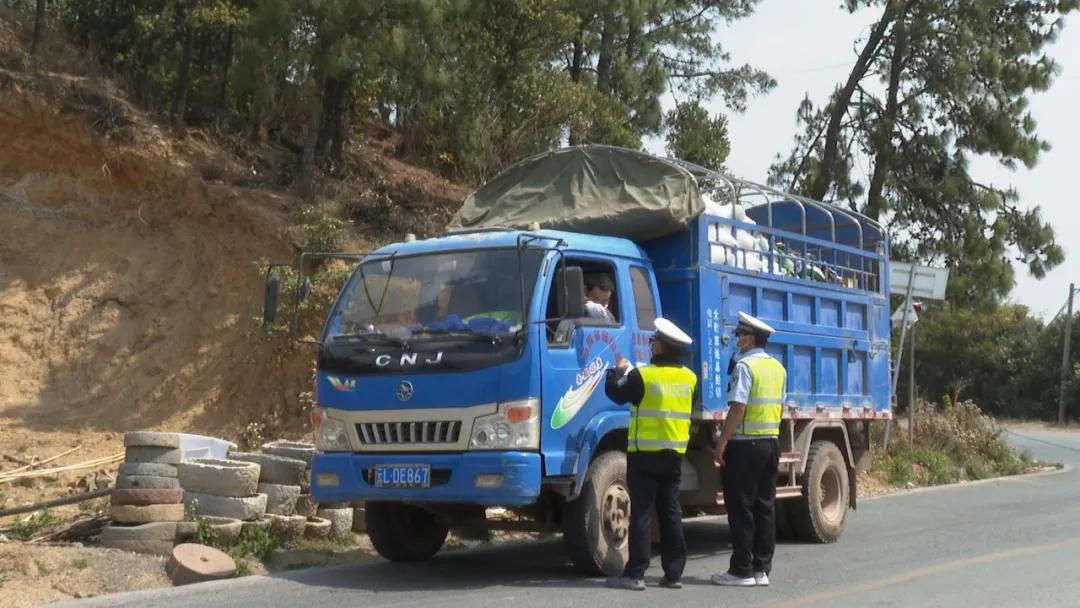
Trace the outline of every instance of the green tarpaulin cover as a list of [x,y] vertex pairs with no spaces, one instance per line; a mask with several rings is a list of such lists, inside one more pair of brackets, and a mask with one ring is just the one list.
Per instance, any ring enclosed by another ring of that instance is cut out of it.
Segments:
[[580,146],[561,149],[532,157],[511,166],[468,197],[449,225],[450,230],[477,228],[503,228],[526,229],[534,222],[546,229],[556,229],[641,240],[656,238],[682,229],[705,210],[694,176],[676,163],[633,150],[603,146]]

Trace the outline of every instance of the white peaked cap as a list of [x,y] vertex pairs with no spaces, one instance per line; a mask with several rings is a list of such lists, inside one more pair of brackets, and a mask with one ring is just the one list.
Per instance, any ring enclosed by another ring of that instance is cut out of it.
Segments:
[[747,329],[756,333],[762,333],[769,335],[775,333],[775,329],[759,319],[743,312],[739,312],[739,326],[743,328]]
[[691,345],[693,342],[692,338],[672,322],[662,317],[657,317],[655,321],[656,334],[672,344],[685,347]]

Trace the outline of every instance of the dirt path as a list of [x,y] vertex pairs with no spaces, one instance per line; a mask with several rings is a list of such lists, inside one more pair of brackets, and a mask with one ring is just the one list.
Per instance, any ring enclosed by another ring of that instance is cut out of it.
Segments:
[[69,599],[166,586],[170,584],[164,573],[164,561],[160,558],[138,555],[109,549],[74,547],[42,547],[26,546],[19,543],[0,544],[0,608],[32,606]]

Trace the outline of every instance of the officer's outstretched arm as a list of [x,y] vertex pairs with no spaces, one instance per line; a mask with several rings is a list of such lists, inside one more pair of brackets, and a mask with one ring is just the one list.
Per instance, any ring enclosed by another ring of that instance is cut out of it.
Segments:
[[609,369],[606,374],[605,385],[605,392],[609,399],[618,404],[632,403],[639,404],[644,395],[644,384],[639,371],[635,369],[624,375],[620,369]]

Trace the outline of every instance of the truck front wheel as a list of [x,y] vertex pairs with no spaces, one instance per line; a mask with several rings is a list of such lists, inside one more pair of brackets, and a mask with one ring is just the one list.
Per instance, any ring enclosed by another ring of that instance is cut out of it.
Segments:
[[812,443],[809,450],[805,473],[802,482],[802,497],[789,501],[788,518],[799,540],[820,543],[831,543],[836,541],[842,533],[848,508],[850,488],[846,463],[838,447],[831,441],[819,440]]
[[585,574],[615,576],[621,573],[628,559],[629,548],[630,498],[626,475],[626,455],[619,451],[609,451],[598,456],[590,465],[579,497],[567,504],[563,514],[564,539],[574,565]]
[[367,532],[374,548],[381,556],[392,561],[403,562],[411,562],[427,560],[437,553],[444,543],[448,533],[448,528],[440,523],[433,514],[418,507],[399,503],[376,502],[365,504]]

